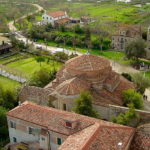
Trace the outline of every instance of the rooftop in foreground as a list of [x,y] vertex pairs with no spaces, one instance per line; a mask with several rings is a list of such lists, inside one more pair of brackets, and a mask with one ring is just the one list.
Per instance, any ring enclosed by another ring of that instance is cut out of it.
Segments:
[[[130,139],[131,139],[134,134],[134,129],[129,127],[124,126],[101,120],[85,116],[69,112],[67,112],[44,106],[40,106],[32,103],[26,102],[21,105],[15,108],[7,113],[8,116],[12,117],[29,122],[35,124],[42,126],[47,129],[56,132],[64,134],[69,136],[65,141],[59,148],[59,150],[99,150],[100,148],[104,150],[113,149],[117,150],[119,146],[120,150],[124,150],[128,144]],[[64,121],[75,122],[76,122],[76,126],[73,128],[66,128],[66,127],[63,123]]]

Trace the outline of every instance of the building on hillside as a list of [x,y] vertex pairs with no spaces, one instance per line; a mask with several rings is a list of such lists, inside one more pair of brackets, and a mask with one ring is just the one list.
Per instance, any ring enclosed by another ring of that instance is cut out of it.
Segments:
[[147,36],[147,48],[150,52],[150,26],[148,27]]
[[[21,91],[19,97],[20,101],[22,102],[27,100],[36,102],[41,105],[48,105],[49,101],[51,100],[52,105],[56,108],[61,110],[72,111],[73,104],[75,99],[80,95],[80,92],[84,90],[89,91],[93,98],[92,102],[94,109],[98,111],[102,119],[109,119],[109,105],[123,106],[122,91],[134,88],[134,85],[118,74],[116,72],[112,71],[112,67],[110,66],[110,62],[104,58],[93,55],[87,54],[83,54],[85,55],[75,57],[66,62],[58,72],[55,80],[48,84],[44,89],[35,87],[25,86]],[[44,91],[48,94],[44,94],[44,92],[39,92]]]
[[128,3],[132,1],[133,0],[117,0],[117,2],[121,2]]
[[63,111],[48,107],[44,106],[40,106],[29,102],[24,102],[24,103],[8,112],[7,114],[10,142],[7,146],[9,150],[27,149],[38,150],[128,150],[129,148],[135,132],[135,129],[130,127],[124,126],[85,116],[69,112]]
[[66,12],[62,11],[53,11],[55,12],[45,13],[42,17],[42,24],[51,24],[53,26],[61,24],[64,24],[69,23],[69,18]]
[[139,37],[141,37],[141,28],[139,26],[131,25],[120,25],[117,33],[112,36],[112,48],[119,51],[124,51],[125,49],[126,43],[131,41]]
[[0,46],[0,55],[4,54],[9,53],[11,48],[12,48],[12,45],[2,42],[2,44]]
[[146,58],[149,59],[150,59],[150,27],[149,25],[147,32],[147,43],[146,54]]

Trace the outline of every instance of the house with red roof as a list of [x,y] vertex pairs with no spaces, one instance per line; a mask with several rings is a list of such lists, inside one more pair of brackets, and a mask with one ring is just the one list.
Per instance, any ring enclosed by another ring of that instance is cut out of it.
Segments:
[[42,23],[45,24],[51,24],[53,26],[61,24],[65,24],[69,22],[69,18],[66,12],[62,11],[55,11],[53,12],[45,13],[42,17]]
[[130,127],[120,125],[89,117],[73,113],[60,110],[45,106],[42,106],[26,101],[19,106],[11,110],[7,113],[8,127],[9,131],[10,143],[6,146],[11,150],[20,150],[24,149],[41,150],[127,150],[130,148],[130,144],[132,140],[135,133],[135,129]]

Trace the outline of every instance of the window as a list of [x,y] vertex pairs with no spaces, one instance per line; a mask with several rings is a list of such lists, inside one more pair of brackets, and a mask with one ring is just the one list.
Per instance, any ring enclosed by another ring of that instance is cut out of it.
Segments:
[[16,123],[12,121],[10,121],[10,127],[16,129]]
[[13,137],[13,142],[16,143],[17,141],[16,137]]
[[34,129],[30,127],[28,129],[28,133],[31,134],[33,134],[33,131]]
[[62,144],[62,142],[61,138],[57,138],[57,144],[60,145]]
[[66,110],[66,104],[63,104],[63,110],[67,111]]
[[45,138],[43,137],[40,139],[43,141],[45,141]]
[[68,122],[66,122],[66,127],[72,128],[72,123]]

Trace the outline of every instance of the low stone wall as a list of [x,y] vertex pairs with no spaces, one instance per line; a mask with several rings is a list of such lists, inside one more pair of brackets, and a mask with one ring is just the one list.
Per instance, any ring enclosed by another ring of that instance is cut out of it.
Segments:
[[[109,115],[107,116],[109,116],[108,120],[111,120],[112,116],[118,116],[119,114],[124,112],[128,110],[130,108],[118,106],[113,105],[109,105]],[[135,109],[137,110],[135,110],[137,114],[138,114],[140,118],[140,122],[141,124],[145,123],[149,123],[150,121],[150,112],[149,111],[139,110]]]
[[26,86],[24,87],[23,87],[19,94],[19,99],[21,102],[21,103],[25,101],[31,101],[36,103],[40,105],[46,105],[48,104],[49,94],[50,92],[47,90],[42,88],[31,86]]

